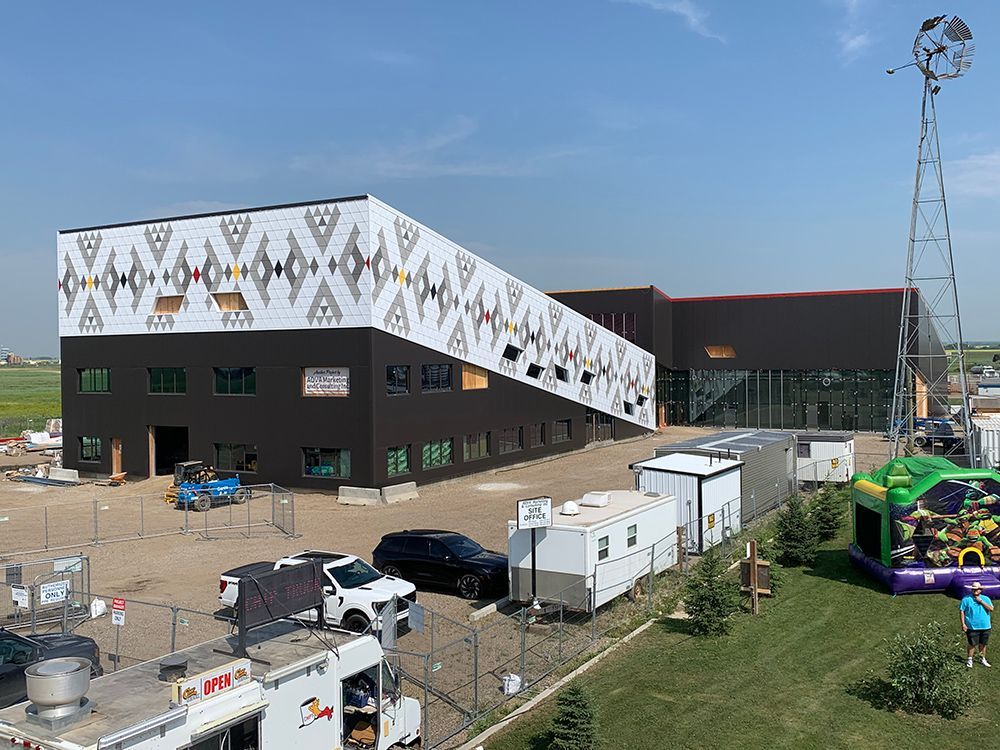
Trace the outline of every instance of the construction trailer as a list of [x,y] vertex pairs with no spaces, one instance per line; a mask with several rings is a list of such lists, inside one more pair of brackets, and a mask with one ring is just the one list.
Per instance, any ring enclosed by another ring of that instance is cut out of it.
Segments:
[[318,750],[384,750],[392,746],[417,746],[422,736],[420,706],[416,700],[402,696],[397,676],[386,662],[379,642],[373,637],[325,630],[321,636],[282,620],[247,633],[247,659],[234,655],[237,637],[221,638],[89,681],[89,660],[83,673],[72,659],[54,659],[30,666],[27,674],[29,702],[0,710],[0,746],[53,750],[172,750],[185,747],[194,750]]
[[979,468],[994,469],[1000,467],[1000,413],[985,413],[983,414],[973,414],[972,421],[975,448],[979,454]]
[[629,466],[635,474],[636,491],[675,495],[677,499],[681,525],[685,527],[686,550],[699,554],[738,533],[742,526],[742,513],[741,496],[743,461],[693,454],[675,453],[634,463]]
[[849,432],[795,432],[797,477],[799,482],[819,483],[824,482],[849,483],[855,471],[855,453],[854,434]]
[[601,606],[622,594],[636,591],[652,570],[655,575],[677,563],[676,529],[679,524],[678,504],[672,495],[622,490],[588,493],[578,500],[565,502],[553,514],[553,525],[536,529],[535,557],[537,590],[532,591],[532,535],[530,529],[518,529],[516,520],[508,521],[508,557],[511,600],[519,602],[559,603],[570,609],[588,611]]
[[796,490],[795,473],[795,445],[793,433],[787,432],[755,430],[714,433],[655,448],[654,457],[678,453],[709,455],[742,461],[742,522],[747,523],[779,505]]

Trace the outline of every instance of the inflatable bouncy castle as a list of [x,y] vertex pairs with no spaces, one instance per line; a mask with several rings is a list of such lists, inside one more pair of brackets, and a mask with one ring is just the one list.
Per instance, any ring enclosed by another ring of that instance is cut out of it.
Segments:
[[848,550],[852,561],[895,593],[942,591],[962,597],[976,580],[992,598],[1000,594],[1000,474],[990,469],[964,469],[941,457],[895,458],[873,474],[857,473],[852,478],[853,542]]

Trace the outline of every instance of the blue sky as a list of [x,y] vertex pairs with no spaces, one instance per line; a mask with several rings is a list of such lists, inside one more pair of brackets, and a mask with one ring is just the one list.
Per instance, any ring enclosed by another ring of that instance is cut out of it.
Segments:
[[[883,69],[906,62],[920,21],[943,10],[923,0],[791,0],[753,3],[698,0],[430,2],[172,3],[141,9],[136,3],[24,3],[5,7],[5,43],[0,49],[0,137],[3,149],[0,201],[0,343],[31,355],[57,352],[55,232],[60,228],[369,192],[542,289],[654,284],[673,296],[895,286],[902,283],[918,127],[920,75],[912,68],[890,77]],[[966,18],[979,48],[969,76],[946,84],[937,104],[967,339],[1000,338],[993,277],[1000,260],[1000,98],[1000,5],[966,1],[946,8]]]

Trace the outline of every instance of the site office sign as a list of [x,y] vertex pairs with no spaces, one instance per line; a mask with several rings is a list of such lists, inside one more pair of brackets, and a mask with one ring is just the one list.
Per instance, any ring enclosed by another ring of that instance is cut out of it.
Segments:
[[177,683],[173,687],[173,701],[179,705],[188,705],[211,698],[248,683],[251,678],[251,663],[249,659],[240,659],[228,663],[217,668],[193,676]]
[[552,526],[552,497],[537,497],[517,501],[517,529],[546,528]]

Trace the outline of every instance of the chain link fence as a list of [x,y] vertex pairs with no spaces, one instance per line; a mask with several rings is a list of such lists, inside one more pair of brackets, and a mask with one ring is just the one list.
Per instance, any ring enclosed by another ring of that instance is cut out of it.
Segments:
[[270,533],[276,531],[292,537],[296,536],[295,523],[294,492],[273,484],[247,486],[239,502],[220,502],[203,512],[195,511],[188,503],[179,509],[173,502],[165,502],[163,494],[88,500],[41,506],[33,506],[0,510],[0,558],[76,547],[83,545],[141,539],[176,534],[198,534],[208,539],[235,533],[249,538],[261,530]]

